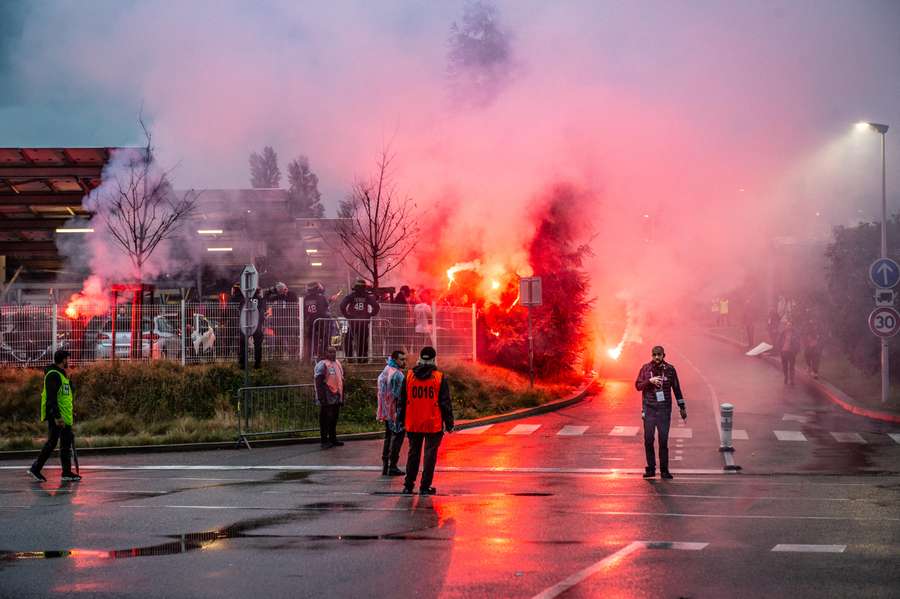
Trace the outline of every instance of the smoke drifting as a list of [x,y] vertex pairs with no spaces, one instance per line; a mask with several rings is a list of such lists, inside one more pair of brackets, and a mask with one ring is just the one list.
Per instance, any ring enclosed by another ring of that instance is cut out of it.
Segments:
[[[900,129],[899,6],[893,2],[845,3],[807,0],[781,4],[747,3],[500,2],[492,4],[394,2],[309,4],[290,2],[95,3],[89,16],[79,2],[31,6],[10,62],[26,97],[49,114],[62,109],[39,99],[58,85],[94,119],[97,107],[112,107],[113,123],[97,122],[96,131],[129,128],[142,101],[155,134],[162,163],[179,165],[178,188],[245,187],[248,151],[271,144],[285,156],[306,154],[317,166],[326,206],[331,213],[357,176],[370,172],[380,150],[388,144],[397,156],[396,180],[430,220],[415,267],[397,278],[424,279],[436,288],[446,284],[446,268],[478,258],[483,268],[519,269],[531,241],[543,190],[557,184],[572,185],[594,256],[589,265],[599,321],[629,309],[634,323],[651,300],[654,311],[674,317],[678,306],[738,287],[746,273],[755,269],[769,238],[786,233],[810,235],[810,221],[826,232],[831,224],[876,218],[878,183],[869,145],[860,169],[841,170],[846,162],[821,156],[861,117],[887,121]],[[73,142],[62,124],[54,137],[30,138],[20,125],[7,140],[20,144],[110,143],[108,136],[86,135]],[[484,27],[468,27],[470,47],[458,35],[480,10],[491,14]],[[897,209],[898,168],[889,179],[892,209]],[[900,156],[897,135],[889,135],[889,156]],[[135,130],[121,145],[139,139]]]

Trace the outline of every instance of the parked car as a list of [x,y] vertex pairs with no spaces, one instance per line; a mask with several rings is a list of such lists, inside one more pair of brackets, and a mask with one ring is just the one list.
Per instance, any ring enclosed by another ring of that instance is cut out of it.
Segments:
[[[141,356],[145,358],[177,358],[180,352],[180,333],[171,323],[167,315],[159,315],[152,317],[143,317],[141,328]],[[131,357],[131,319],[127,315],[118,317],[116,321],[115,344],[115,357],[127,359]],[[96,342],[94,348],[94,356],[98,359],[111,359],[113,346],[112,323],[112,318],[105,318],[96,336]]]

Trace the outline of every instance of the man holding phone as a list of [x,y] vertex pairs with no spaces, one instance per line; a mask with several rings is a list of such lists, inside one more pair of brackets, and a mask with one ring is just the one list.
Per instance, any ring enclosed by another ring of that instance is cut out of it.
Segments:
[[635,387],[642,392],[642,417],[644,424],[644,440],[647,465],[643,478],[651,478],[655,476],[656,466],[656,458],[654,450],[654,431],[658,430],[660,471],[662,479],[673,479],[668,467],[668,439],[671,417],[673,392],[679,406],[681,419],[686,420],[687,415],[685,404],[676,369],[665,361],[665,352],[663,346],[655,346],[652,350],[652,360],[641,367],[636,380]]

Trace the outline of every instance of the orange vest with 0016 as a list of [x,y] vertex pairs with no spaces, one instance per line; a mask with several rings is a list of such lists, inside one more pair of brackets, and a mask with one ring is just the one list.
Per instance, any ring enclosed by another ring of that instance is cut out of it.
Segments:
[[406,375],[406,412],[404,421],[405,431],[420,433],[434,433],[442,431],[443,423],[438,402],[442,376],[442,372],[435,370],[429,379],[421,380],[415,377],[411,369]]

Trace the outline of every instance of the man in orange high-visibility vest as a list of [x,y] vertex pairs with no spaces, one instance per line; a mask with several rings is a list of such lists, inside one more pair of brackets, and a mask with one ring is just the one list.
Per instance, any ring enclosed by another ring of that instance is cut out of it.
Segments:
[[424,347],[420,353],[420,358],[416,366],[407,373],[398,404],[398,420],[404,423],[409,446],[403,494],[412,494],[417,477],[424,443],[424,464],[419,490],[421,495],[436,495],[436,488],[431,486],[437,459],[437,454],[444,432],[453,432],[454,420],[448,382],[444,373],[438,370],[436,364],[436,350],[432,347]]

